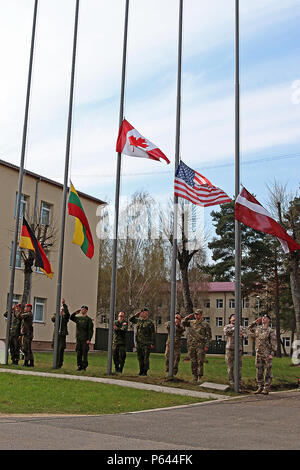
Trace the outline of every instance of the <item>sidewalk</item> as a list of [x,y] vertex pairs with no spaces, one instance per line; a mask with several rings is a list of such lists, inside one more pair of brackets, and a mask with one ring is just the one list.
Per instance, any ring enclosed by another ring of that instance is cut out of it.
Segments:
[[6,369],[0,369],[0,373],[8,373],[24,375],[31,375],[36,376],[57,378],[62,379],[77,380],[88,381],[119,386],[138,389],[156,391],[156,392],[174,394],[178,395],[182,395],[194,397],[202,399],[211,399],[222,400],[230,398],[229,396],[219,394],[182,389],[171,387],[167,387],[155,385],[115,379],[91,377],[85,376],[39,372],[18,370]]

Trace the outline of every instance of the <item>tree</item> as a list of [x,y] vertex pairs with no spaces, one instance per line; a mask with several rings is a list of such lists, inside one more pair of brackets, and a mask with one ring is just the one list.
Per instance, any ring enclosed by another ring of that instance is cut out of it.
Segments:
[[[259,292],[266,288],[266,285],[269,281],[273,267],[273,250],[271,238],[266,234],[257,231],[241,223],[241,241],[242,255],[241,266],[242,294],[245,298],[252,292]],[[234,281],[235,275],[235,232],[234,201],[226,204],[222,204],[219,211],[214,211],[211,213],[216,231],[216,237],[207,245],[213,252],[212,258],[216,264],[205,266],[204,271],[212,276],[213,281],[225,282],[226,281]]]
[[[286,186],[275,181],[273,185],[269,187],[270,197],[270,205],[273,212],[277,213],[277,219],[282,226],[286,229],[295,241],[300,242],[300,199],[298,194],[287,194]],[[295,329],[296,339],[300,340],[300,274],[299,269],[300,251],[297,250],[290,253],[286,258],[286,268],[289,273],[291,294],[293,302],[295,318]]]

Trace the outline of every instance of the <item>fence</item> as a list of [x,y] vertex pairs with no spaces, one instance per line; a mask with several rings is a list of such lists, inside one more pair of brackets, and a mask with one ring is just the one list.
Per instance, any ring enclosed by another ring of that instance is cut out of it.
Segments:
[[[94,349],[97,350],[107,351],[108,347],[108,329],[100,328],[96,328],[96,335]],[[156,333],[155,338],[155,346],[153,352],[161,353],[165,353],[165,346],[167,338],[167,333]],[[225,354],[226,341],[216,341],[212,340],[210,344],[208,354]],[[127,352],[132,352],[134,347],[134,331],[126,331]],[[187,345],[186,338],[183,338],[181,352],[183,353],[187,353]]]

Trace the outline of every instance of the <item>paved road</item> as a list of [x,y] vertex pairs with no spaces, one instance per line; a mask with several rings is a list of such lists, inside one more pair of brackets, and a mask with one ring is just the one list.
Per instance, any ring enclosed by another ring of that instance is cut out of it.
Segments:
[[209,450],[244,449],[300,449],[300,392],[292,392],[275,393],[268,396],[251,396],[235,400],[213,402],[161,410],[116,415],[45,417],[0,417],[0,449],[31,449],[38,450],[42,449],[121,450],[158,450],[205,449]]

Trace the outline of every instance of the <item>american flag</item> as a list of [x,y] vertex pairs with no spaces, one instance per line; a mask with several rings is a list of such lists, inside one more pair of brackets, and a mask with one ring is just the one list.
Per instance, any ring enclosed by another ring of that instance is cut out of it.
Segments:
[[226,203],[231,202],[231,200],[226,193],[219,188],[213,186],[210,181],[199,173],[193,170],[181,161],[176,172],[174,184],[174,192],[175,196],[184,198],[193,203],[204,207]]

